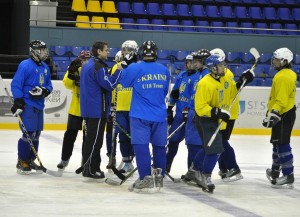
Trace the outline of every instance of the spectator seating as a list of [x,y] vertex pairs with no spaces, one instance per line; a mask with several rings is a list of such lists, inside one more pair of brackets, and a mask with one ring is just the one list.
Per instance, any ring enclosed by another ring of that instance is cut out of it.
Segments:
[[100,3],[98,0],[94,1],[88,1],[87,4],[87,10],[88,12],[99,13],[101,12],[101,8]]
[[102,1],[102,11],[106,13],[117,13],[118,11],[116,9],[114,1]]
[[96,23],[91,23],[91,28],[106,28],[106,25],[104,23],[105,22],[104,17],[94,16],[93,16],[91,21],[94,22],[104,22],[102,23],[104,24]]
[[120,22],[119,23],[119,18],[113,17],[108,17],[107,20],[108,24],[107,22],[106,27],[108,29],[121,29]]
[[76,20],[76,24],[74,25],[78,28],[91,28],[91,27],[90,23],[86,23],[89,22],[90,22],[89,17],[86,15],[77,15]]
[[145,6],[143,2],[133,2],[132,5],[132,13],[138,15],[145,15],[146,13],[146,11]]
[[156,26],[152,26],[152,29],[155,30],[164,30],[164,27],[161,25],[164,25],[164,23],[163,19],[152,19],[151,24],[158,25]]
[[119,13],[124,14],[132,14],[131,7],[129,2],[118,2],[117,5],[117,9]]
[[147,13],[150,15],[161,15],[161,13],[160,8],[158,3],[154,3],[150,2],[147,4]]
[[71,10],[77,12],[85,12],[87,11],[86,7],[85,2],[84,0],[73,0],[72,3],[72,5]]

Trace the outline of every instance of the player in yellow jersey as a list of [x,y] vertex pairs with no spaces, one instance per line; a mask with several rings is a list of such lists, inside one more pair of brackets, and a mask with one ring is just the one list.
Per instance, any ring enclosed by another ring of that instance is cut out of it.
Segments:
[[[280,48],[275,51],[271,62],[273,67],[277,72],[272,81],[272,85],[268,102],[268,107],[267,116],[263,121],[263,127],[272,128],[271,140],[270,141],[273,146],[273,152],[272,156],[273,162],[271,168],[266,170],[266,174],[271,183],[273,188],[293,188],[294,176],[293,156],[290,141],[291,134],[296,118],[296,109],[295,102],[297,75],[291,68],[292,67],[291,63],[293,59],[293,53],[287,48]],[[283,176],[279,177],[281,169]]]
[[[229,141],[234,125],[235,121],[238,117],[239,107],[239,97],[238,97],[232,107],[230,111],[231,116],[229,120],[227,122],[226,127],[225,129],[220,131],[222,135],[223,142],[224,152],[222,152],[218,160],[219,167],[220,169],[219,174],[221,177],[223,181],[235,181],[243,178],[241,174],[241,171],[236,161],[236,159],[235,152],[233,148],[230,144]],[[225,60],[225,54],[223,50],[219,48],[216,48],[210,51],[211,55],[215,55],[222,56]],[[230,79],[234,79],[234,75],[231,70],[227,67],[225,69],[225,74],[224,76],[228,77]],[[231,94],[230,89],[225,89],[230,92],[228,93]],[[232,95],[232,101],[235,96],[236,95]]]
[[56,166],[60,169],[65,169],[68,165],[70,158],[72,154],[77,135],[79,130],[82,130],[82,125],[83,119],[80,115],[80,76],[81,68],[87,61],[91,56],[90,51],[83,50],[78,57],[71,62],[65,75],[63,79],[63,83],[66,88],[72,91],[72,100],[70,105],[68,118],[67,129],[64,135],[62,148],[61,159],[60,163]]

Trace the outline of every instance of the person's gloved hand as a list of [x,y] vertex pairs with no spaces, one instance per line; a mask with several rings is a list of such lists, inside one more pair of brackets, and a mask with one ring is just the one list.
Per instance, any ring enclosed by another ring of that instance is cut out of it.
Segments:
[[273,110],[272,110],[263,121],[262,125],[267,128],[271,128],[277,124],[281,119],[280,115],[277,111]]
[[252,69],[248,69],[244,71],[240,77],[236,84],[236,85],[239,90],[245,79],[245,85],[243,86],[245,86],[251,82],[252,82],[255,76],[254,70]]
[[29,93],[34,99],[38,99],[47,97],[50,93],[50,92],[47,88],[43,87],[35,86],[31,91],[30,89]]
[[183,108],[182,113],[183,122],[185,122],[186,123],[188,119],[188,116],[189,108],[185,108],[187,107]]
[[72,80],[73,80],[77,79],[75,78],[78,77],[78,69],[82,66],[81,61],[81,59],[79,58],[77,58],[73,60],[70,64],[68,68],[68,78]]
[[23,99],[21,98],[16,98],[14,101],[12,108],[11,106],[11,111],[14,117],[15,117],[21,114],[23,111],[25,107],[25,103]]
[[173,123],[174,119],[173,114],[173,109],[172,111],[173,106],[168,106],[167,113],[167,117],[168,125],[171,125]]
[[216,119],[221,119],[226,122],[229,120],[231,115],[230,116],[230,112],[223,109],[222,109],[215,107],[211,110],[211,116],[212,118],[218,120]]

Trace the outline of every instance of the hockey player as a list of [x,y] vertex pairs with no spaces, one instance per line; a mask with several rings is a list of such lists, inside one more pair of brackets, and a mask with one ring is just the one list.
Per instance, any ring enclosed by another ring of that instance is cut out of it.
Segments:
[[[192,55],[187,55],[185,59],[186,71],[181,72],[177,77],[175,81],[174,85],[170,94],[167,113],[168,120],[168,124],[170,127],[169,134],[179,127],[183,122],[182,109],[188,106],[190,96],[187,92],[190,79],[189,77],[197,71],[191,68],[193,57]],[[172,163],[177,153],[179,144],[184,139],[185,135],[185,127],[181,127],[181,129],[174,134],[170,139],[168,143],[167,150],[167,160],[166,171],[170,173]],[[174,117],[173,115],[173,109],[176,104],[176,112]]]
[[[242,174],[241,176],[241,171],[236,161],[235,152],[233,148],[230,144],[229,141],[234,125],[235,121],[238,117],[239,105],[239,97],[238,97],[235,102],[230,111],[231,116],[229,121],[227,121],[226,128],[220,131],[222,135],[223,144],[224,150],[221,154],[218,160],[220,170],[219,173],[223,181],[235,181],[243,178]],[[223,50],[219,48],[216,48],[210,51],[211,55],[215,55],[223,57],[225,60],[225,54]],[[229,78],[230,79],[234,79],[234,75],[229,68],[225,67],[225,74],[224,76]],[[225,91],[231,91],[230,89],[226,89]],[[232,100],[236,96],[232,95]]]
[[[237,83],[232,79],[225,76],[225,70],[226,66],[224,57],[215,55],[212,55],[206,59],[206,65],[209,69],[210,73],[200,80],[197,86],[195,97],[195,110],[197,114],[195,120],[197,128],[203,140],[203,146],[205,153],[204,159],[203,161],[202,186],[205,191],[212,192],[215,187],[211,180],[211,174],[218,160],[220,153],[224,151],[223,146],[221,133],[219,131],[211,146],[208,146],[209,141],[214,133],[218,126],[218,121],[223,120],[221,121],[227,122],[230,118],[230,113],[227,111],[230,105],[231,95],[224,90],[232,88],[236,95],[244,80],[246,79],[246,84],[252,81],[254,77],[254,72],[250,70],[244,72]],[[222,124],[221,130],[227,126],[223,125]]]
[[182,177],[184,181],[192,181],[200,185],[202,180],[201,176],[203,157],[204,157],[204,153],[202,149],[202,140],[196,127],[194,119],[195,119],[194,99],[198,82],[207,75],[209,71],[205,65],[205,61],[210,55],[210,51],[206,49],[202,49],[197,52],[192,53],[193,58],[192,69],[196,70],[196,73],[191,76],[188,87],[187,86],[190,99],[187,107],[183,109],[183,117],[187,123],[185,128],[186,132],[186,137],[185,139],[188,150],[188,170],[186,174]]
[[[45,43],[39,40],[33,40],[29,45],[30,57],[20,63],[11,83],[11,89],[14,100],[11,110],[14,116],[20,115],[21,118],[37,152],[39,147],[39,139],[41,132],[43,129],[44,106],[45,98],[51,93],[53,89],[51,81],[51,76],[49,67],[44,62],[48,56],[48,49]],[[21,129],[23,134],[18,143],[18,152],[17,173],[24,175],[30,174],[32,169],[42,173],[42,168],[35,163],[36,156],[31,149],[29,142],[24,132],[22,126]]]
[[106,177],[100,169],[101,158],[100,151],[103,143],[103,139],[106,122],[110,112],[111,98],[111,92],[116,86],[120,77],[120,71],[116,71],[113,76],[109,75],[106,63],[103,61],[107,60],[108,52],[108,45],[106,42],[96,41],[92,47],[92,53],[93,57],[82,67],[80,79],[80,101],[81,115],[83,118],[85,138],[82,150],[82,157],[83,176],[88,177],[102,181]]
[[67,167],[74,148],[74,144],[76,140],[79,130],[82,130],[82,123],[83,119],[80,115],[80,76],[81,68],[88,60],[91,56],[90,51],[83,50],[78,57],[71,62],[65,75],[64,74],[63,83],[66,88],[72,91],[72,99],[69,110],[68,118],[67,129],[64,135],[62,147],[61,160],[57,167],[63,170]]
[[[267,117],[263,121],[263,127],[272,128],[271,140],[270,141],[273,146],[272,160],[273,159],[272,167],[266,170],[266,174],[271,183],[273,188],[293,188],[294,176],[293,156],[290,141],[291,133],[295,122],[296,116],[295,98],[296,90],[296,81],[297,77],[295,72],[291,70],[291,63],[293,59],[293,53],[287,48],[281,48],[274,51],[271,63],[273,67],[277,72],[273,78],[268,105]],[[281,169],[283,176],[279,177]]]
[[[141,47],[141,51],[142,61],[138,63],[133,63],[127,68],[122,70],[122,75],[120,82],[124,88],[131,87],[133,88],[131,106],[129,115],[130,117],[131,141],[134,149],[139,175],[139,179],[134,182],[129,188],[130,192],[134,190],[138,191],[150,189],[155,190],[156,187],[163,187],[163,177],[166,165],[166,156],[167,132],[168,128],[166,103],[165,100],[168,93],[168,89],[170,80],[170,73],[166,67],[156,62],[158,49],[156,45],[153,41],[145,41]],[[149,148],[149,143],[151,142],[153,150],[153,178],[151,175],[151,156]],[[126,66],[124,63],[119,65],[120,68],[121,65]],[[130,57],[125,57],[125,59],[130,59]]]
[[[129,114],[132,95],[132,87],[125,88],[119,83],[114,93],[113,98],[117,100],[116,103],[116,121],[120,127],[115,126],[115,132],[119,134],[120,149],[122,157],[122,161],[118,168],[121,172],[126,173],[132,171],[134,167],[132,162],[134,155],[133,149],[130,138],[128,136],[130,133],[130,119]],[[137,62],[138,52],[138,44],[133,40],[127,40],[122,44],[121,48],[122,58],[129,54],[133,55],[133,59],[131,59],[131,63]],[[122,129],[119,128],[122,127]]]

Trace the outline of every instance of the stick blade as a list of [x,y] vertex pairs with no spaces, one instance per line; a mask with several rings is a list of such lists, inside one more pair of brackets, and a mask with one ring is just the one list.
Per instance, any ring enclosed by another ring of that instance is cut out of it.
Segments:
[[121,184],[121,182],[119,181],[114,180],[110,178],[108,178],[105,180],[105,184],[106,183],[113,186],[120,186]]
[[54,171],[46,169],[45,173],[52,176],[58,177],[62,177],[63,173],[64,172],[58,171]]
[[249,51],[255,58],[256,59],[260,58],[260,55],[256,48],[251,48]]

